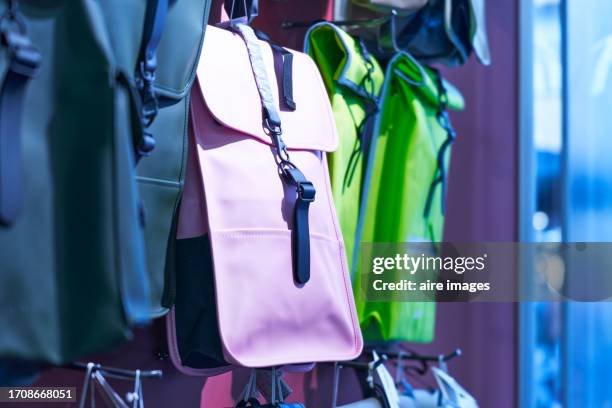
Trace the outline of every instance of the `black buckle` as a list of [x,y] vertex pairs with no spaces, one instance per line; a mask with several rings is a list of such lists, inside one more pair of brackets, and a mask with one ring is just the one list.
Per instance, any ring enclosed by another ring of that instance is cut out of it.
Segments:
[[308,181],[304,175],[300,170],[295,167],[286,168],[285,172],[286,176],[291,184],[295,186],[298,194],[298,198],[303,201],[309,202],[313,202],[315,200],[316,190],[312,182]]
[[298,183],[297,188],[298,196],[300,200],[310,202],[314,202],[315,200],[316,190],[313,184],[309,181]]
[[37,76],[42,59],[41,53],[31,42],[28,36],[22,33],[10,30],[3,30],[1,34],[1,39],[2,45],[8,49],[10,60],[9,69],[18,74],[28,77],[32,77]]

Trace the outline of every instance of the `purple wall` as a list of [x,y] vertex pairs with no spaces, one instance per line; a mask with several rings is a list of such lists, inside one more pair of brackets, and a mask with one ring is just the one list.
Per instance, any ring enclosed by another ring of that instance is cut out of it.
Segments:
[[[445,240],[457,242],[518,241],[518,100],[518,2],[511,0],[487,2],[487,25],[493,62],[490,67],[483,67],[473,60],[462,68],[444,71],[446,77],[461,90],[466,100],[466,111],[452,115],[458,135],[453,152],[449,184]],[[513,407],[518,405],[517,363],[518,359],[518,308],[512,303],[439,304],[436,341],[423,349],[434,351],[462,348],[464,356],[448,367],[475,397],[483,407]]]

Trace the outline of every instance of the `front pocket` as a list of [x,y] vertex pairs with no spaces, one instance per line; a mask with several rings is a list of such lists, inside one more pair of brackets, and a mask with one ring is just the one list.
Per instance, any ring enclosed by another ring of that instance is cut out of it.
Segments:
[[311,234],[311,278],[304,286],[295,283],[292,267],[291,231],[271,229],[242,229],[238,230],[219,230],[211,232],[220,335],[227,360],[248,367],[258,367],[314,361],[332,361],[353,359],[361,351],[361,342],[355,315],[343,244],[337,239],[317,234]]

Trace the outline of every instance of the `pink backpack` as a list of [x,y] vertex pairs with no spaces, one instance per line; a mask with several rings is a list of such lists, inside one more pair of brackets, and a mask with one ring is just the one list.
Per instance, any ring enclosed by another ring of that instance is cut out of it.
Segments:
[[[208,28],[198,69],[198,81],[192,91],[188,166],[177,231],[175,306],[168,316],[168,341],[172,360],[185,374],[210,375],[227,370],[229,365],[265,367],[312,362],[350,360],[360,355],[362,343],[347,266],[344,245],[332,199],[325,152],[336,150],[338,140],[330,105],[320,74],[311,59],[306,54],[291,52],[292,64],[278,64],[287,56],[256,38],[249,26],[238,25],[235,32],[212,27]],[[280,102],[292,78],[295,107]],[[276,79],[278,70],[283,71],[282,82]]]

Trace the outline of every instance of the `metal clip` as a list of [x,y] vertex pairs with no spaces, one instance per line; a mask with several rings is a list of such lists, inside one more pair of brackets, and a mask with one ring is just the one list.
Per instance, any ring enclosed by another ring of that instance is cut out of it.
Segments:
[[156,77],[155,73],[156,65],[155,59],[148,59],[140,63],[139,75],[137,79],[137,86],[141,94],[142,104],[142,118],[144,127],[149,127],[152,123],[157,115],[159,110],[159,105],[157,95],[155,91],[154,85]]
[[40,51],[33,45],[28,37],[25,33],[8,30],[3,30],[1,34],[1,44],[6,47],[8,51],[10,60],[10,70],[18,74],[28,77],[33,77],[37,75],[40,65],[42,59]]

